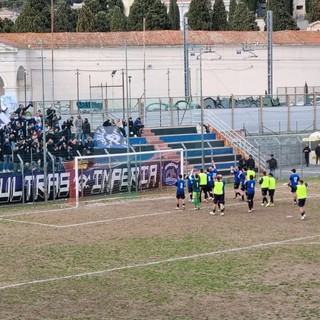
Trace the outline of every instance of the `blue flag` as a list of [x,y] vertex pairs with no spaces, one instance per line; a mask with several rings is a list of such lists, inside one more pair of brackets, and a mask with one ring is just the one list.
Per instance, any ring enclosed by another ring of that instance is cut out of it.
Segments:
[[100,126],[95,130],[94,139],[95,143],[97,147],[102,148],[127,148],[127,141],[117,126]]

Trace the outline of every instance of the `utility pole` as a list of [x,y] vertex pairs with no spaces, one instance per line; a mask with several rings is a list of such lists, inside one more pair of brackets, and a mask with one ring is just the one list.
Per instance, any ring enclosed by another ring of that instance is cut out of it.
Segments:
[[189,80],[190,82],[190,77],[189,72],[190,74],[189,65],[189,52],[188,33],[188,19],[185,14],[184,16],[183,25],[183,34],[184,54],[184,82],[185,100],[189,102],[190,96],[190,87]]
[[268,42],[268,93],[269,95],[273,95],[273,13],[271,10],[267,10],[267,22]]

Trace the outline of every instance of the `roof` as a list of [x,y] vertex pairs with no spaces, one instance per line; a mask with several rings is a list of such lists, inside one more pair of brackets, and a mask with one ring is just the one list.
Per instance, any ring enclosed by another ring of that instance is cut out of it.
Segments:
[[[162,30],[160,31],[134,31],[130,32],[78,33],[0,33],[0,42],[15,47],[22,49],[32,49],[39,48],[42,42],[44,48],[51,48],[51,41],[54,48],[66,48],[123,47],[127,42],[127,46],[143,46],[145,40],[145,46],[181,46],[183,43],[183,31]],[[263,31],[188,31],[189,44],[216,45],[236,45],[243,44],[260,45],[267,44],[267,32]],[[273,32],[273,43],[276,45],[320,45],[320,31],[287,31],[281,31]]]

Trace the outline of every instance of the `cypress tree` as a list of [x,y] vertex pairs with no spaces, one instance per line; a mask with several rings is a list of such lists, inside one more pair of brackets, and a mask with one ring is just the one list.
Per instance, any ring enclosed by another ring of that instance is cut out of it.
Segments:
[[228,29],[227,14],[225,6],[223,0],[215,0],[213,7],[212,22],[212,30],[216,30],[223,31]]
[[85,4],[79,11],[77,24],[76,31],[79,32],[92,32],[94,31],[95,23],[94,15],[93,14]]
[[179,8],[177,4],[177,0],[170,0],[169,9],[169,18],[171,22],[172,28],[174,30],[179,30],[180,28],[180,17]]
[[5,19],[0,19],[0,32],[3,33],[10,33],[13,29],[14,25],[13,21],[7,18],[3,18]]
[[246,3],[249,10],[255,13],[257,9],[258,5],[258,0],[242,0]]
[[109,21],[110,19],[110,31],[126,31],[127,27],[127,24],[126,17],[119,7],[117,6],[114,7],[114,8],[110,10]]
[[67,4],[66,0],[59,0],[55,14],[54,25],[54,31],[57,32],[75,32],[76,30],[77,18],[77,13],[71,8],[69,4]]
[[124,4],[122,0],[109,0],[108,2],[108,6],[109,10],[113,10],[116,6],[117,7],[119,8],[121,13],[124,14],[125,10]]
[[232,25],[233,23],[234,13],[237,6],[237,1],[235,0],[231,0],[230,3],[229,7],[228,20],[228,24],[230,29],[230,24]]
[[191,0],[188,13],[188,23],[191,29],[194,30],[211,30],[211,1],[209,0]]
[[23,8],[14,25],[14,32],[22,33],[25,32],[29,32],[42,33],[51,31],[51,12],[50,7],[48,1],[44,0],[26,0],[24,4]]
[[273,29],[274,31],[287,30],[296,30],[300,29],[297,26],[296,22],[293,18],[288,11],[288,3],[284,0],[272,0],[267,3],[267,10],[272,10],[273,12]]
[[237,6],[234,13],[232,23],[230,23],[230,30],[239,31],[252,31],[259,30],[259,28],[256,23],[255,20],[255,16],[252,11],[249,10],[246,4],[246,3],[241,1]]
[[167,9],[165,5],[160,1],[162,0],[155,0],[153,6],[151,6],[146,15],[146,29],[149,30],[166,30],[171,29],[171,23],[167,13]]
[[310,9],[309,18],[309,22],[314,22],[320,20],[320,0],[312,0]]
[[128,19],[128,29],[131,30],[135,31],[139,31],[143,30],[143,20],[146,16],[148,12],[152,7],[154,3],[155,0],[135,0],[131,6],[130,9]]
[[94,15],[94,27],[93,31],[98,32],[106,32],[110,31],[109,18],[108,14],[105,11],[101,11]]

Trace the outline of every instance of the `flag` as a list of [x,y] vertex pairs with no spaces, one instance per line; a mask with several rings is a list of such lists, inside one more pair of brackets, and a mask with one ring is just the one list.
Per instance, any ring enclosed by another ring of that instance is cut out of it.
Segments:
[[94,141],[97,147],[102,148],[126,148],[128,147],[126,138],[123,135],[120,130],[117,126],[100,126],[95,130],[94,137]]
[[16,110],[18,105],[16,100],[14,97],[10,96],[6,96],[2,95],[1,98],[1,109],[10,119],[11,114]]
[[10,119],[4,112],[0,112],[0,129],[1,129],[6,125],[9,123],[10,123]]

